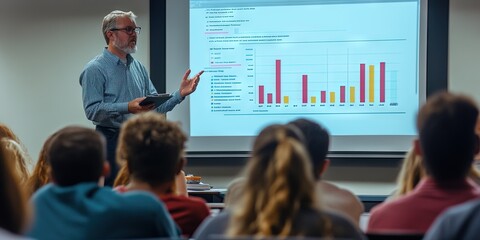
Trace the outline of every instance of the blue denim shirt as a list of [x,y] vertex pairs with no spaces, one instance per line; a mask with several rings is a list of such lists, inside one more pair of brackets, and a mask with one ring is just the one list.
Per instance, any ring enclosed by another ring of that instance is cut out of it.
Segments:
[[[86,116],[90,120],[96,125],[114,128],[120,128],[121,124],[132,115],[128,110],[128,102],[136,98],[157,94],[156,90],[152,83],[144,66],[130,55],[127,55],[127,64],[123,63],[118,57],[106,49],[104,49],[103,53],[97,56],[86,65],[80,76],[80,84],[82,87],[83,104]],[[161,113],[165,113],[171,110],[183,100],[179,91],[175,91],[170,99],[155,110]]]

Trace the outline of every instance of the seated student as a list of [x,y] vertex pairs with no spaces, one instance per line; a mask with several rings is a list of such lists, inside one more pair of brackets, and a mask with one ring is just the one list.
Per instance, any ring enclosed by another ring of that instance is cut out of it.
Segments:
[[[412,147],[406,154],[402,164],[399,174],[397,178],[397,188],[392,195],[385,201],[388,201],[405,195],[408,193],[412,192],[417,185],[423,178],[427,176],[425,168],[422,162],[421,157],[414,152]],[[478,172],[473,164],[469,172],[468,177],[476,183],[476,182],[479,177]]]
[[464,240],[477,239],[480,234],[480,200],[473,200],[456,206],[455,206],[448,209],[439,216],[425,235],[424,240],[443,240],[441,239]]
[[18,178],[19,176],[20,185],[23,186],[26,182],[30,174],[29,171],[28,166],[31,161],[25,150],[22,148],[20,144],[15,141],[11,139],[5,138],[1,139],[0,140],[4,144],[6,153],[14,164],[14,168],[17,173]]
[[377,205],[371,212],[367,229],[367,233],[425,233],[438,215],[449,207],[462,203],[480,196],[480,192],[471,180],[467,179],[467,174],[471,168],[474,155],[478,152],[478,138],[475,134],[474,129],[478,114],[477,106],[471,99],[464,96],[447,93],[437,93],[429,98],[419,111],[417,118],[417,127],[419,138],[414,143],[415,153],[421,155],[427,174],[420,182],[411,193],[393,200]]
[[361,214],[364,212],[364,207],[358,197],[348,190],[340,188],[333,184],[321,179],[322,174],[326,171],[329,165],[329,161],[326,157],[328,152],[329,144],[329,134],[327,130],[317,123],[307,119],[298,119],[288,123],[300,129],[306,140],[306,148],[309,154],[312,165],[313,174],[316,181],[315,187],[317,188],[318,198],[325,210],[330,210],[348,217],[358,226],[359,224]]
[[[317,205],[316,194],[313,190],[315,183],[308,154],[303,146],[303,138],[299,130],[291,126],[279,125],[272,125],[262,130],[254,143],[252,155],[245,169],[245,181],[243,185],[241,198],[232,207],[230,211],[226,210],[209,221],[209,226],[202,226],[201,232],[195,233],[194,238],[199,239],[205,239],[219,237],[214,235],[227,235],[231,237],[254,236],[259,238],[274,237],[287,237],[291,236],[357,239],[363,239],[363,236],[350,221],[339,215],[322,211]],[[218,226],[223,226],[227,224],[227,229],[218,229]]]
[[406,154],[403,161],[396,183],[397,183],[397,188],[391,196],[386,201],[392,200],[411,192],[424,177],[426,177],[426,171],[423,165],[421,157],[414,152],[412,147]]
[[48,148],[52,140],[57,134],[51,134],[44,143],[41,149],[37,162],[33,171],[29,178],[27,180],[25,186],[29,195],[29,196],[33,195],[36,191],[51,181],[50,176],[50,166],[47,160],[46,161]]
[[[130,180],[130,172],[129,174],[127,163],[125,162],[120,161],[119,165],[120,169],[114,182],[113,187],[114,185],[114,190],[123,191],[125,190],[125,186],[129,184]],[[185,173],[182,169],[175,177],[175,181],[173,185],[172,186],[172,191],[174,194],[188,197],[188,193]]]
[[103,136],[91,129],[71,126],[61,129],[52,140],[47,151],[47,160],[50,164],[53,184],[48,184],[40,189],[33,195],[32,200],[35,209],[33,225],[28,235],[37,239],[100,239],[178,237],[178,230],[162,203],[151,194],[143,192],[136,192],[121,194],[114,192],[111,188],[99,186],[98,182],[107,174],[109,170],[106,158],[105,140]]
[[224,199],[224,206],[225,208],[229,208],[235,206],[237,200],[241,198],[243,186],[245,182],[245,178],[243,177],[238,177],[228,184],[227,191],[226,191]]
[[30,174],[29,171],[29,165],[31,165],[31,160],[24,145],[20,141],[19,139],[9,127],[4,124],[0,123],[0,141],[4,141],[6,145],[7,150],[6,154],[12,155],[8,158],[11,158],[13,162],[15,162],[14,168],[17,172],[21,186],[23,186]]
[[12,163],[14,162],[6,151],[5,142],[0,142],[0,239],[22,239],[17,235],[21,235],[25,231],[28,224],[29,210],[27,203],[27,199],[19,183],[19,179]]
[[187,139],[185,135],[181,130],[178,124],[164,120],[162,116],[154,111],[137,115],[126,121],[122,126],[120,132],[117,154],[117,158],[121,158],[126,161],[130,180],[128,184],[118,191],[141,190],[148,191],[155,194],[160,199],[164,202],[171,215],[182,231],[182,235],[190,237],[198,226],[210,213],[209,209],[204,200],[200,198],[189,197],[178,195],[174,193],[175,178],[181,171],[185,162],[184,153],[185,143]]

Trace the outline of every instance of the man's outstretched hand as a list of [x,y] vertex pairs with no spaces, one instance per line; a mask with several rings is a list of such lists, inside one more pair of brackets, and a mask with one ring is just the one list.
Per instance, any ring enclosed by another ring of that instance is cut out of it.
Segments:
[[200,76],[202,75],[204,71],[203,70],[199,72],[194,76],[191,78],[189,78],[191,71],[189,68],[185,73],[181,82],[180,89],[179,88],[181,97],[185,97],[189,95],[195,91],[197,87],[200,80]]

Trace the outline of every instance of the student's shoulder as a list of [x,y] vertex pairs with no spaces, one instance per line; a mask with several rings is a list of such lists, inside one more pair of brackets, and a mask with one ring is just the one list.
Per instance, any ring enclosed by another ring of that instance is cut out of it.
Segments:
[[168,195],[170,196],[166,196],[159,198],[167,205],[171,204],[176,205],[180,205],[186,208],[190,208],[191,210],[200,211],[205,211],[209,212],[209,209],[204,199],[197,197],[190,197],[182,196]]
[[115,192],[118,196],[124,199],[124,201],[129,203],[136,202],[141,202],[145,204],[156,204],[161,203],[155,195],[151,193],[144,191],[127,191],[129,192],[119,193]]
[[480,216],[480,199],[476,199],[448,208],[441,216],[441,217],[446,218],[450,218],[454,219],[461,218],[468,215],[469,213],[473,215]]
[[105,201],[111,202],[111,207],[135,206],[140,208],[144,207],[143,208],[163,206],[163,203],[158,200],[156,196],[151,193],[144,191],[136,191],[118,192],[111,188],[107,187],[103,187],[98,194],[97,198],[102,199]]
[[328,182],[322,181],[321,181],[316,185],[319,187],[321,192],[329,197],[335,199],[335,201],[338,204],[342,203],[351,207],[359,207],[363,212],[363,205],[360,200],[354,193],[347,189],[339,187],[336,185]]

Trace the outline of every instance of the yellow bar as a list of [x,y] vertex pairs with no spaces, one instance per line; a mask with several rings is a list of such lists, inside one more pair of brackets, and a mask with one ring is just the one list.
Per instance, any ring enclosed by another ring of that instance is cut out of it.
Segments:
[[330,92],[330,103],[335,103],[335,92]]
[[350,103],[354,103],[355,101],[355,87],[351,86],[350,89]]
[[288,96],[284,96],[284,104],[288,104],[289,102],[289,97]]
[[316,98],[317,97],[313,96],[311,98],[311,103],[314,104],[316,103]]
[[369,102],[373,103],[374,101],[374,65],[369,65]]

